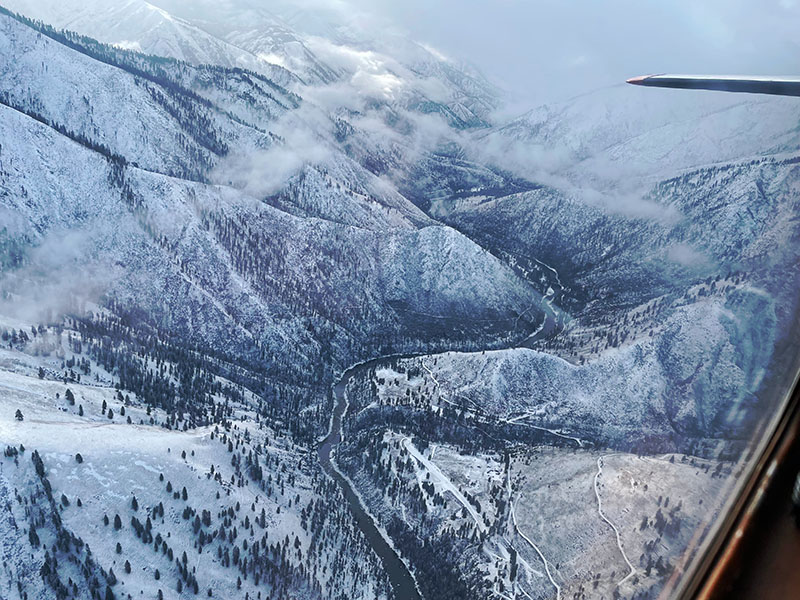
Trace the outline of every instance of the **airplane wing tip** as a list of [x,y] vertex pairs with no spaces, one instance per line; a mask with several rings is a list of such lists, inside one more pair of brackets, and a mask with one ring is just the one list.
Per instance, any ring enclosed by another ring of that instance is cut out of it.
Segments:
[[644,76],[639,76],[630,78],[626,80],[626,83],[636,85],[640,85],[651,75],[642,75]]

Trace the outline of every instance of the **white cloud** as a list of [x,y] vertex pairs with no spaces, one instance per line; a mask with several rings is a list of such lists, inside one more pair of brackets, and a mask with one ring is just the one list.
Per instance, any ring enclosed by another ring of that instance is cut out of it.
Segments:
[[112,45],[121,48],[125,50],[130,50],[139,52],[143,51],[141,45],[138,41],[122,40]]
[[363,71],[358,71],[351,77],[351,83],[358,92],[369,96],[389,100],[395,99],[396,94],[404,87],[404,82],[400,78],[393,74],[388,72],[380,73],[370,73]]
[[419,45],[437,59],[443,62],[452,62],[452,60],[438,49],[431,45],[427,43],[423,42],[418,42]]
[[273,53],[259,53],[257,56],[258,59],[264,62],[272,64],[285,68],[290,68],[287,62],[283,56]]
[[361,50],[349,46],[333,43],[320,37],[311,37],[308,41],[309,48],[323,61],[335,69],[349,73],[349,82],[354,92],[364,95],[386,100],[394,99],[404,86],[404,79],[398,75],[407,75],[406,70],[395,60],[371,50]]
[[[0,273],[0,299],[0,314],[9,315],[27,322],[35,323],[47,320],[68,312],[75,313],[88,302],[97,302],[121,276],[122,270],[119,266],[108,264],[94,254],[94,234],[107,228],[107,223],[89,223],[83,230],[51,230],[38,245],[30,248],[26,256],[26,263],[22,268]],[[129,223],[119,223],[117,227],[125,227]]]
[[331,150],[324,138],[318,132],[323,132],[331,125],[313,106],[291,114],[277,125],[275,132],[284,139],[276,142],[268,149],[242,155],[233,153],[218,163],[212,174],[212,180],[222,184],[229,184],[257,198],[262,198],[278,191],[307,164],[321,165],[325,163],[331,155]]
[[671,261],[686,267],[706,267],[710,262],[708,256],[688,244],[682,243],[671,245],[667,250],[667,258]]

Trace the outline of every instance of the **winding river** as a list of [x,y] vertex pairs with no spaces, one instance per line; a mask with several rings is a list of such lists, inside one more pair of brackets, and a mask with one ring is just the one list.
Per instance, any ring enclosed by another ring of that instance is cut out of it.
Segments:
[[368,542],[381,561],[386,572],[397,600],[423,600],[408,568],[378,529],[373,519],[363,506],[350,481],[336,467],[331,455],[342,439],[342,420],[348,408],[348,403],[345,392],[347,383],[356,371],[377,363],[380,359],[365,364],[352,367],[346,371],[334,386],[335,402],[329,434],[320,444],[317,451],[320,463],[324,470],[340,487],[358,526],[364,534]]

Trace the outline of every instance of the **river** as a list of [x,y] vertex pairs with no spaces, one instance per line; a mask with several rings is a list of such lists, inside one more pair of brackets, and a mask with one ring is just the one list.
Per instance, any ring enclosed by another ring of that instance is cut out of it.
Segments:
[[363,506],[350,481],[339,472],[330,455],[342,440],[342,420],[347,410],[348,404],[345,392],[346,385],[357,370],[365,368],[381,359],[366,364],[352,367],[346,371],[334,386],[335,404],[330,430],[327,436],[318,447],[318,456],[322,467],[328,475],[332,477],[343,491],[346,500],[358,526],[364,534],[368,542],[381,561],[386,572],[397,600],[422,600],[410,571],[380,532],[372,518]]

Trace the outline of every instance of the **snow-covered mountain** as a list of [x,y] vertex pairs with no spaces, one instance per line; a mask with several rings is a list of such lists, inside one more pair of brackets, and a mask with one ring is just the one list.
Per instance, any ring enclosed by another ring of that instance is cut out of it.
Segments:
[[[4,4],[8,9],[45,22],[57,28],[68,29],[116,46],[180,60],[195,65],[207,64],[248,69],[263,74],[279,85],[292,89],[300,85],[331,87],[339,94],[348,93],[390,102],[424,113],[444,113],[453,123],[463,127],[481,126],[498,104],[498,91],[477,73],[402,37],[381,38],[343,33],[347,27],[340,25],[336,39],[324,39],[301,30],[297,31],[278,15],[267,10],[228,3],[196,3],[189,12],[185,6],[176,9],[186,14],[175,15],[158,6],[158,2],[130,0],[120,3],[103,0],[32,1],[28,0],[11,0]],[[293,10],[292,21],[303,26],[303,19]]]
[[795,152],[800,148],[796,103],[789,98],[718,93],[699,93],[668,90],[654,94],[648,90],[621,84],[591,92],[565,102],[539,107],[481,136],[488,157],[497,156],[510,168],[529,177],[550,178],[563,183],[589,184],[602,189],[617,188],[628,179],[626,192],[638,186],[646,186],[689,169],[745,159]]
[[280,66],[246,50],[231,44],[208,33],[201,28],[184,19],[172,15],[155,4],[140,0],[128,0],[124,2],[109,2],[105,0],[73,1],[63,2],[55,0],[12,0],[3,4],[8,9],[45,22],[57,28],[77,32],[109,44],[154,55],[174,58],[195,65],[206,64],[249,69],[263,74],[281,85],[288,86],[296,79],[291,73]]
[[[215,285],[221,293],[247,296],[249,300],[231,298],[231,308],[220,307],[221,324],[261,297],[288,292],[288,279],[298,277],[306,299],[317,289],[321,306],[308,313],[353,315],[392,305],[402,306],[404,311],[440,314],[461,305],[464,317],[473,316],[476,303],[492,298],[484,309],[500,315],[509,307],[511,319],[529,308],[525,283],[515,281],[511,271],[456,232],[435,226],[412,205],[380,185],[376,178],[341,156],[330,159],[329,168],[306,168],[289,181],[282,198],[302,198],[304,215],[328,217],[322,221],[289,215],[235,190],[173,178],[189,172],[189,164],[206,172],[230,153],[227,147],[246,144],[280,160],[280,153],[269,153],[275,138],[226,115],[220,108],[113,66],[101,64],[91,69],[69,68],[48,55],[58,45],[73,67],[93,60],[80,52],[66,48],[5,16],[2,20],[10,56],[26,48],[29,60],[4,63],[8,82],[30,77],[29,65],[42,61],[58,66],[52,70],[56,83],[43,76],[43,90],[25,89],[36,100],[29,100],[12,85],[8,92],[4,170],[7,174],[7,207],[24,216],[29,225],[16,235],[41,241],[53,230],[68,229],[82,223],[107,220],[131,222],[130,242],[114,244],[120,252],[138,246],[139,260],[150,261],[165,253],[178,252],[158,268],[179,287]],[[326,239],[341,239],[326,268],[309,261],[317,251],[296,262],[291,255],[304,255],[302,248],[331,245]],[[366,302],[331,302],[359,281]],[[201,279],[193,284],[185,272],[184,251],[189,253]],[[326,206],[308,204],[316,195],[345,213],[337,218]],[[440,254],[431,248],[447,248],[460,259],[440,264]],[[395,274],[401,256],[409,258],[416,268]],[[202,334],[209,343],[222,334],[208,324]],[[100,228],[92,237],[99,245],[110,232]],[[115,94],[134,94],[134,102],[115,101]],[[219,278],[226,271],[235,276],[234,287]],[[460,277],[475,278],[468,293]],[[85,96],[71,98],[68,91],[83,89]],[[44,90],[65,90],[50,100]],[[241,281],[242,269],[259,268]],[[129,118],[132,127],[118,128],[119,121]],[[337,281],[336,268],[352,283]],[[143,299],[141,309],[161,303]],[[387,262],[380,270],[373,269],[374,260]],[[498,275],[507,282],[485,285]],[[135,108],[136,116],[125,116],[125,107]],[[177,326],[176,313],[163,316]],[[247,237],[253,237],[254,247],[242,245]],[[116,261],[131,266],[131,255]],[[388,326],[385,314],[373,321]],[[133,272],[153,276],[147,267]],[[368,292],[370,279],[376,283],[375,292]],[[185,305],[180,291],[173,301]],[[147,286],[163,295],[163,286]],[[94,139],[97,149],[81,141]],[[273,268],[277,289],[270,281]],[[38,161],[25,160],[34,152]],[[442,292],[441,301],[429,296]],[[207,247],[208,254],[198,252],[200,246]],[[216,122],[218,129],[203,128]],[[245,261],[236,268],[231,261]]]
[[[737,462],[781,386],[774,361],[792,356],[799,280],[800,109],[790,100],[608,88],[495,125],[491,119],[503,96],[478,72],[394,31],[367,31],[356,20],[275,2],[266,8],[241,2],[144,2],[6,0],[0,18],[0,439],[6,451],[0,466],[3,550],[0,597],[188,597],[196,593],[255,598],[394,598],[400,579],[425,598],[546,597],[561,593],[651,598],[663,591],[697,528],[707,526],[739,469]],[[327,431],[341,476],[335,479],[318,454]]]

